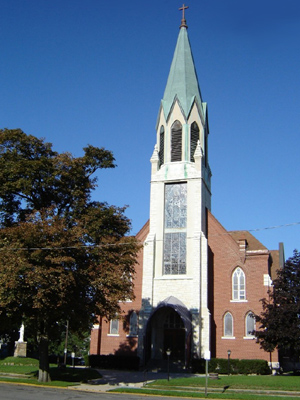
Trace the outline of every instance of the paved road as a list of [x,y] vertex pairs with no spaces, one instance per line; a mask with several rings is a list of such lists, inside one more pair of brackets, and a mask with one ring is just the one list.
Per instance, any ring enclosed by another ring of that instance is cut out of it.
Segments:
[[[69,389],[63,389],[49,388],[29,386],[25,385],[8,384],[0,383],[0,396],[1,400],[55,400],[53,399],[62,400],[79,400],[83,399],[88,400],[98,399],[103,400],[113,400],[115,398],[120,400],[120,395],[101,392],[102,393],[88,392]],[[124,395],[121,399],[128,400],[137,400],[137,397],[132,395]]]
[[[135,395],[123,394],[120,398],[120,394],[100,392],[89,392],[71,389],[62,389],[39,387],[34,386],[10,384],[0,383],[0,399],[3,400],[82,400],[91,400],[95,399],[102,400],[123,400],[136,400],[139,398]],[[156,396],[152,399],[159,400],[174,400],[174,397],[164,397]],[[178,400],[187,400],[185,397],[185,399],[175,398]],[[151,398],[153,396],[147,396],[147,398]]]

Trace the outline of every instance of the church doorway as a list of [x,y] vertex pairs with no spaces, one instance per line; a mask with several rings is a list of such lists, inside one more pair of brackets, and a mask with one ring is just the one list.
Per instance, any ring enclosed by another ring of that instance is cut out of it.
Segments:
[[187,351],[187,347],[186,343],[187,333],[183,320],[179,313],[173,308],[169,306],[165,306],[157,309],[150,318],[147,325],[147,332],[145,353],[146,357],[146,363],[150,360],[167,360],[166,350],[171,350],[170,359],[174,362],[185,365],[187,359],[186,355]]

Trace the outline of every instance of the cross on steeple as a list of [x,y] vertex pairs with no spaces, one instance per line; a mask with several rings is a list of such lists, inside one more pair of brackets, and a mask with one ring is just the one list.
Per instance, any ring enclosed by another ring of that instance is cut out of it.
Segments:
[[182,10],[182,18],[180,28],[182,27],[186,27],[187,29],[187,26],[185,16],[185,10],[189,8],[187,5],[186,7],[184,3],[183,5],[180,9],[179,7],[179,10]]

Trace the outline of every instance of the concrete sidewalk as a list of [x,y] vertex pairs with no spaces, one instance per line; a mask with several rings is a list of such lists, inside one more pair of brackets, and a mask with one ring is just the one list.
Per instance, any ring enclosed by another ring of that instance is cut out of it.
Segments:
[[[104,392],[121,387],[133,387],[137,388],[142,387],[148,382],[153,381],[159,379],[167,379],[168,376],[166,372],[159,372],[147,371],[143,372],[139,371],[130,371],[108,370],[97,369],[102,374],[102,378],[90,381],[88,383],[84,383],[76,387],[72,387],[75,389],[85,390],[99,392]],[[170,378],[175,379],[173,378],[183,377],[200,376],[187,373],[170,373]]]

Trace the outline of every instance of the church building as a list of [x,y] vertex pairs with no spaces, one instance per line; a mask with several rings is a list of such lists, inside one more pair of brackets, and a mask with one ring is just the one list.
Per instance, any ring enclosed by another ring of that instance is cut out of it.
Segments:
[[253,315],[261,312],[260,298],[267,297],[274,273],[284,262],[282,245],[277,251],[270,251],[248,231],[227,231],[211,212],[211,171],[209,163],[209,136],[208,107],[202,98],[189,40],[183,5],[180,30],[163,98],[160,105],[156,126],[156,142],[151,160],[150,218],[136,236],[143,245],[139,254],[133,281],[136,298],[121,305],[123,312],[118,318],[108,321],[101,318],[92,330],[90,354],[138,354],[142,365],[158,363],[167,358],[167,350],[172,360],[188,366],[193,358],[227,358],[229,350],[232,358],[247,359],[262,359],[278,363],[277,353],[271,355],[262,350],[252,334],[255,326]]

